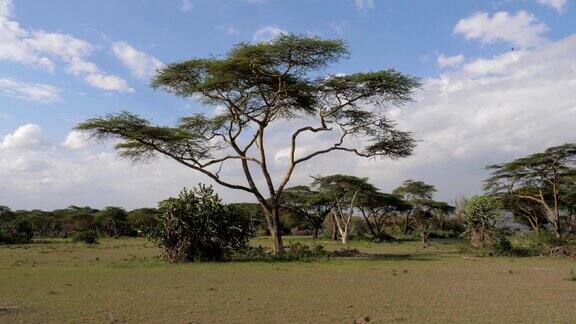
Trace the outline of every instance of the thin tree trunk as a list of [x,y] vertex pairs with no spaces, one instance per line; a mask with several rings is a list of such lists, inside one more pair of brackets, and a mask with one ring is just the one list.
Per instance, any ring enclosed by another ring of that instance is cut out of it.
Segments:
[[336,217],[337,216],[333,215],[333,221],[332,236],[332,240],[338,240],[338,232],[336,221]]
[[315,239],[319,238],[318,237],[319,228],[318,227],[314,227],[313,232],[313,238]]

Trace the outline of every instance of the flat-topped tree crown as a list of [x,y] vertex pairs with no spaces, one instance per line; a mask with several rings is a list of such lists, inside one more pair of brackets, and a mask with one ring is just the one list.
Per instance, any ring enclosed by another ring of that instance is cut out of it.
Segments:
[[[297,165],[317,156],[335,151],[348,152],[365,157],[381,157],[400,158],[410,155],[415,145],[410,133],[398,130],[394,122],[386,117],[386,108],[393,106],[398,107],[411,100],[412,93],[420,84],[418,79],[393,70],[372,71],[346,75],[322,75],[322,71],[330,64],[339,62],[349,55],[345,41],[289,34],[280,36],[271,42],[253,44],[243,43],[236,45],[223,57],[200,58],[166,65],[158,71],[152,82],[152,86],[178,96],[198,101],[213,108],[216,112],[192,114],[183,118],[174,126],[156,126],[136,115],[126,112],[91,119],[77,126],[78,130],[88,132],[99,140],[115,139],[119,141],[116,147],[122,156],[139,161],[161,154],[204,174],[223,186],[252,193],[270,218],[270,226],[275,227],[282,192],[289,181]],[[301,124],[287,139],[289,147],[288,167],[278,182],[273,179],[266,156],[266,131],[271,124],[285,119],[298,120]],[[335,134],[333,143],[304,154],[297,154],[298,139],[303,134],[321,132]],[[226,162],[239,162],[246,180],[240,183],[223,178],[220,172]],[[265,189],[259,188],[256,183],[262,177],[265,182]]]
[[563,204],[562,200],[564,193],[569,191],[576,186],[576,143],[568,143],[548,148],[542,152],[535,153],[528,156],[519,158],[508,163],[486,166],[491,173],[490,177],[485,182],[485,190],[505,200],[516,199],[538,205],[543,209],[546,219],[552,226],[556,236],[561,237],[561,214],[560,210]]

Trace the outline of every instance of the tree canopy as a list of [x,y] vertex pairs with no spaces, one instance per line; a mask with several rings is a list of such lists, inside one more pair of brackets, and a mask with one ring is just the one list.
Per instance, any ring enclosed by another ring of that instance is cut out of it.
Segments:
[[491,173],[490,178],[485,181],[485,189],[492,194],[501,196],[512,196],[522,200],[526,200],[539,205],[543,208],[547,220],[552,226],[557,236],[561,236],[561,226],[560,211],[562,204],[560,200],[564,193],[573,189],[576,185],[576,144],[570,143],[549,148],[544,151],[520,158],[507,163],[487,166]]

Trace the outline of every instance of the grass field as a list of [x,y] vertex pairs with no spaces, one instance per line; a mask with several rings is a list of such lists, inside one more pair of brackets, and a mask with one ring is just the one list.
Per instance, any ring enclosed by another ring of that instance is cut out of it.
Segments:
[[[158,250],[144,239],[107,239],[94,248],[62,241],[22,246],[0,246],[0,322],[195,322],[211,323],[234,322],[352,323],[356,316],[369,316],[372,322],[571,322],[576,319],[576,282],[567,280],[571,270],[576,270],[576,261],[566,259],[540,258],[469,257],[459,253],[458,242],[435,241],[432,248],[420,251],[418,242],[382,243],[351,242],[350,246],[375,255],[369,257],[343,258],[310,262],[247,262],[227,263],[165,264],[157,260]],[[334,242],[318,241],[330,249],[340,249],[340,245]],[[267,239],[256,239],[254,244],[269,244]]]

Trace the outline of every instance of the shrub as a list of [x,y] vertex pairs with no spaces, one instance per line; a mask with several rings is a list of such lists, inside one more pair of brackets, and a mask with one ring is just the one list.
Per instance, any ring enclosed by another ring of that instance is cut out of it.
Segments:
[[177,198],[171,198],[159,203],[160,217],[160,225],[149,233],[149,238],[162,248],[164,258],[170,262],[189,262],[199,260],[222,260],[229,259],[233,253],[246,249],[248,241],[252,236],[249,219],[245,218],[241,212],[232,207],[223,205],[211,187],[201,185],[191,190],[184,189]]
[[81,243],[80,242],[88,244],[97,244],[100,242],[98,241],[99,237],[98,232],[94,230],[83,230],[76,232],[73,236],[73,241],[77,243]]

